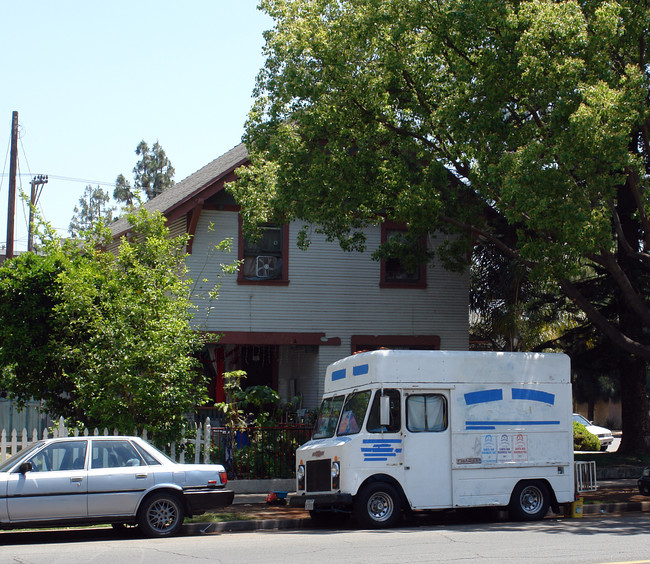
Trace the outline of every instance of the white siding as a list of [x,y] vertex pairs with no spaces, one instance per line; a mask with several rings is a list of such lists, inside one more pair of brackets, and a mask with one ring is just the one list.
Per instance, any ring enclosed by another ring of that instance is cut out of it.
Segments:
[[[237,259],[238,215],[233,212],[203,211],[196,231],[192,254],[188,259],[190,275],[195,281],[193,300],[198,308],[194,321],[197,329],[212,331],[281,332],[324,332],[328,338],[337,337],[341,339],[341,347],[321,346],[315,359],[303,352],[291,358],[282,350],[280,366],[280,393],[285,398],[292,378],[298,380],[298,391],[304,395],[307,407],[316,405],[322,392],[322,381],[326,365],[350,354],[350,335],[440,335],[442,350],[466,350],[468,346],[468,276],[451,273],[438,266],[427,266],[427,289],[379,288],[380,263],[371,259],[370,254],[380,243],[380,227],[368,229],[368,251],[364,253],[349,253],[342,251],[337,243],[328,243],[323,236],[313,234],[311,247],[305,252],[296,247],[296,238],[300,225],[292,224],[289,230],[289,286],[238,285],[236,275],[227,275],[220,279],[221,265]],[[225,238],[233,238],[232,253],[226,254],[215,251],[214,246]],[[208,292],[220,280],[221,284],[218,300],[210,299]]]

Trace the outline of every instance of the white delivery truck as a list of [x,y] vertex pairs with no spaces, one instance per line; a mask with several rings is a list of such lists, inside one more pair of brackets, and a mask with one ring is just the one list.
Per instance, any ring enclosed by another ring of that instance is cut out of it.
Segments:
[[403,510],[506,506],[514,518],[526,520],[542,519],[551,505],[558,512],[559,505],[575,501],[570,360],[564,354],[381,350],[357,354],[334,363],[327,368],[324,395],[311,440],[296,450],[297,489],[289,504],[307,508],[314,518],[329,517],[336,512],[353,513],[362,524],[374,528],[394,526]]

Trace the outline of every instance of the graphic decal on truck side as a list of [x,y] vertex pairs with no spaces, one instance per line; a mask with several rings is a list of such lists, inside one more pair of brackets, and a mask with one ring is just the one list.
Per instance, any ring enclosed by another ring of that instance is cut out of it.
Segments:
[[397,456],[402,450],[401,445],[403,440],[399,439],[363,439],[361,451],[364,457],[364,461],[386,461]]
[[[554,394],[537,390],[517,388],[512,388],[511,393],[512,400],[525,400],[534,401],[554,405],[555,399]],[[491,389],[489,390],[483,390],[464,394],[465,401],[466,405],[473,405],[477,404],[503,400],[503,389]]]
[[[492,420],[482,419],[480,420],[467,420],[465,423],[465,430],[495,430],[500,427],[544,426],[553,425],[560,425],[560,420]],[[550,406],[555,406],[555,394],[533,389],[517,388],[512,388],[509,395],[512,400],[538,402]],[[464,398],[466,406],[476,406],[480,404],[502,401],[504,400],[504,389],[496,389],[482,390],[474,392],[465,393]]]

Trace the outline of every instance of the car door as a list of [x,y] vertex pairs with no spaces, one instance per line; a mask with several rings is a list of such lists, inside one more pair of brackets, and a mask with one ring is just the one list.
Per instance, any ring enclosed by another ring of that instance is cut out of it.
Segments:
[[72,439],[65,441],[58,441],[47,445],[28,459],[32,466],[32,470],[22,473],[15,469],[9,477],[7,487],[7,506],[10,521],[39,521],[82,518],[87,517],[87,474],[85,468],[87,440]]
[[113,516],[127,516],[134,515],[137,509],[139,501],[147,490],[154,485],[154,476],[151,467],[147,465],[128,439],[93,439],[92,444],[88,477],[88,513],[90,517]]
[[406,429],[404,439],[404,472],[405,492],[413,508],[439,508],[450,507],[452,502],[451,449],[451,432],[449,427],[448,404],[449,392],[445,390],[408,390],[405,395]]

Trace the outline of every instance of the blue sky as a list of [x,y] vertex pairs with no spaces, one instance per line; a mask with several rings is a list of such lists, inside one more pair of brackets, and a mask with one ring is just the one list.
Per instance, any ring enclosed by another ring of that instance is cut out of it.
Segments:
[[[99,184],[112,194],[111,185],[120,172],[132,181],[136,146],[143,138],[150,146],[158,140],[176,169],[175,180],[180,181],[240,142],[257,73],[263,65],[263,31],[272,27],[272,20],[257,9],[257,0],[187,0],[183,2],[138,0],[99,2],[84,0],[22,0],[18,2],[0,0],[0,14],[4,25],[0,37],[0,152],[0,247],[6,242],[10,135],[12,112],[18,110],[20,127],[18,187],[29,193],[31,177],[47,173],[50,182],[44,186],[39,206],[45,219],[65,235],[75,207],[87,184]],[[15,250],[25,250],[27,239],[27,209],[17,200]]]

